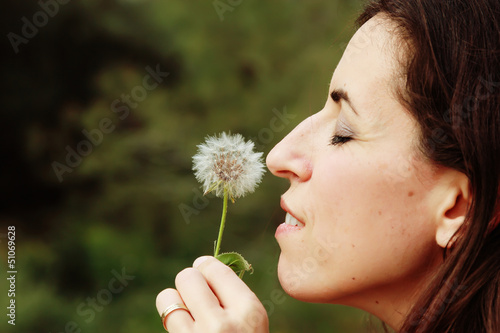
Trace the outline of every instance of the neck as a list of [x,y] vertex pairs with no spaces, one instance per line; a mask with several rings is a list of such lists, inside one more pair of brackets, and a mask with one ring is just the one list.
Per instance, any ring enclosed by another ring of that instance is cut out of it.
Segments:
[[429,274],[426,276],[409,281],[403,285],[398,286],[390,285],[380,286],[369,292],[362,292],[357,295],[350,295],[348,300],[336,300],[335,303],[351,306],[361,309],[370,313],[377,317],[397,332],[402,326],[406,318],[412,309],[418,298],[427,285],[430,279]]

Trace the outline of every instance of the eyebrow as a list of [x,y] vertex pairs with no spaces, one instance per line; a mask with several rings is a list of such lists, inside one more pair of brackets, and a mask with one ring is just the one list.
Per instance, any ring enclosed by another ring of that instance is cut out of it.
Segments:
[[344,100],[350,107],[357,116],[359,116],[358,112],[357,112],[352,103],[346,91],[340,88],[338,89],[333,89],[333,90],[330,95],[330,96],[335,103],[339,102],[340,100]]

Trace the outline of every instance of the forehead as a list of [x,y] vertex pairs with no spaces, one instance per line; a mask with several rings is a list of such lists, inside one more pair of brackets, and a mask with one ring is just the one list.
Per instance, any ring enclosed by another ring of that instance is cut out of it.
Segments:
[[397,79],[400,66],[397,60],[397,35],[393,26],[388,19],[378,15],[365,23],[352,37],[333,75],[329,89],[340,88],[346,89],[356,105],[359,105],[360,112],[371,110],[378,102],[399,104],[396,99],[395,92],[399,80]]

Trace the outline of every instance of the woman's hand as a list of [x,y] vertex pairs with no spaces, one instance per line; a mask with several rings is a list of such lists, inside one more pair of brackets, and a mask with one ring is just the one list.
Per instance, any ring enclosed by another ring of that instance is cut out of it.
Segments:
[[165,321],[165,326],[170,333],[189,332],[217,333],[226,332],[265,333],[269,332],[267,312],[256,296],[236,274],[228,267],[213,257],[205,256],[197,259],[193,264],[193,268],[187,268],[178,273],[175,281],[176,289],[166,289],[159,293],[156,300],[157,309],[160,315],[170,306],[177,303],[186,305],[190,312],[181,309],[169,313]]

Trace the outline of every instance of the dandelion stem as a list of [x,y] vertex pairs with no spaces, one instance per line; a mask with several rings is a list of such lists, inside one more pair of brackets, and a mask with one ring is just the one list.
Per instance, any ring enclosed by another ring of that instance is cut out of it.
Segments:
[[220,250],[220,246],[224,229],[227,211],[228,201],[228,190],[226,186],[224,189],[223,206],[223,208],[220,226],[218,237],[214,254],[215,257],[219,256],[218,255]]

